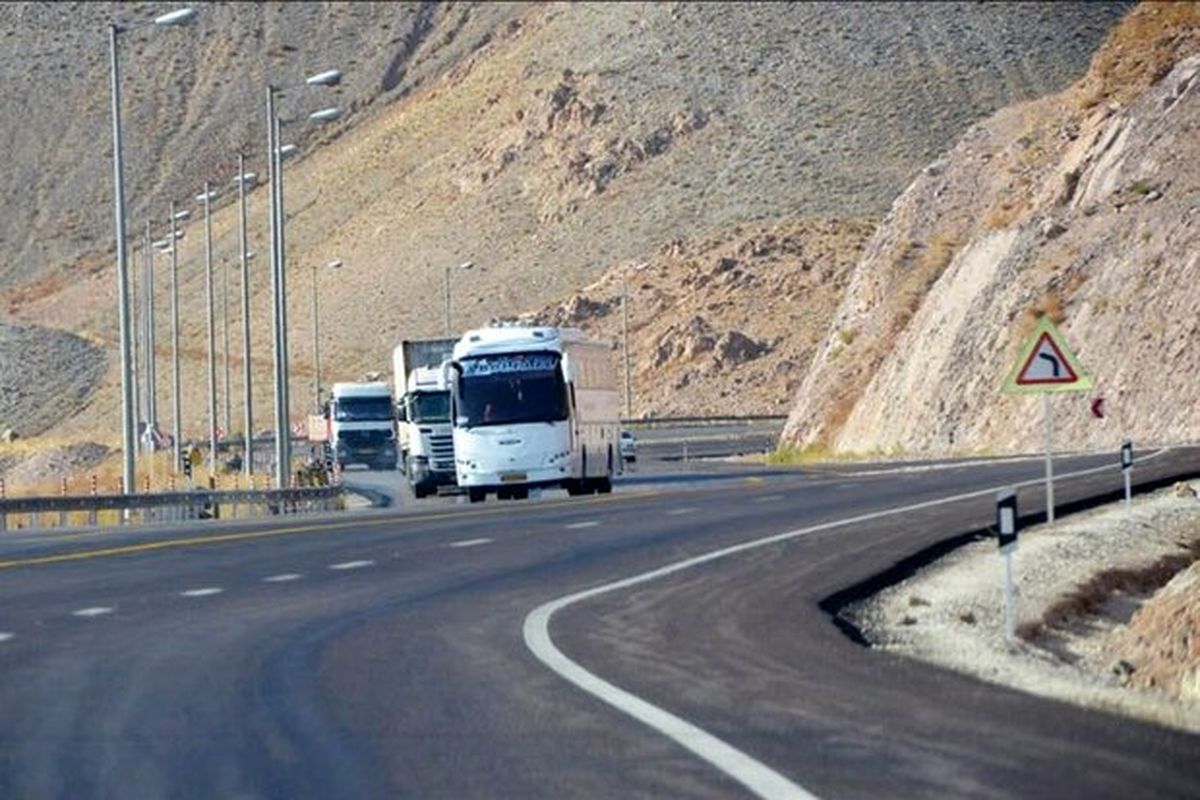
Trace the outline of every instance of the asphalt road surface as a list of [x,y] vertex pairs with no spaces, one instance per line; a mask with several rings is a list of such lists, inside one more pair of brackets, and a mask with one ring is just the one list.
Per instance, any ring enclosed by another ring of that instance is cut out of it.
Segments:
[[[10,532],[0,539],[0,798],[729,797],[1197,797],[1200,793],[1200,737],[1036,698],[855,644],[823,610],[921,550],[991,523],[995,488],[1041,477],[1040,460],[877,473],[719,470],[631,476],[611,496],[463,505],[450,500],[323,518],[76,534]],[[1121,481],[1108,456],[1059,461],[1058,471],[1104,465],[1103,471],[1056,484],[1060,505],[1116,489]],[[1195,449],[1168,452],[1137,465],[1138,482],[1194,473],[1200,466]],[[1020,491],[1022,512],[1038,509],[1041,491],[1035,485]]]

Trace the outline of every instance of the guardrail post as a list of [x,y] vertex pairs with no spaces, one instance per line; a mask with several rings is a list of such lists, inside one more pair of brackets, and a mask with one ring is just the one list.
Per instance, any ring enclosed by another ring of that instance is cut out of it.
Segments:
[[[3,532],[7,530],[7,525],[6,514],[2,507],[0,507],[0,532]],[[0,501],[5,500],[5,484],[3,478],[0,478]]]
[[[67,496],[68,488],[67,480],[64,476],[60,482],[60,496],[64,498]],[[59,527],[67,527],[67,511],[64,509],[59,511]]]

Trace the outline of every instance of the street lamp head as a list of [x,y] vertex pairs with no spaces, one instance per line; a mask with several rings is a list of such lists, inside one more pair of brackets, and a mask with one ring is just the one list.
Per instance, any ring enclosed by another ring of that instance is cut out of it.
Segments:
[[191,23],[195,19],[198,14],[197,10],[189,7],[184,8],[158,16],[154,19],[154,23],[159,26],[185,26]]
[[255,185],[257,182],[257,174],[253,172],[248,172],[239,176],[235,176],[231,182],[236,185],[240,183],[244,183],[248,185]]
[[185,234],[185,232],[181,230],[178,230],[174,232],[175,239],[180,239],[184,238]]
[[467,261],[460,264],[460,269],[467,270],[474,268],[474,263],[471,261]]
[[165,251],[171,246],[171,242],[167,239],[158,240],[153,243],[153,247],[159,250]]
[[210,190],[207,194],[202,193],[196,196],[196,201],[202,203],[206,201],[211,201],[217,197],[217,192],[214,190]]
[[309,116],[310,120],[321,122],[331,122],[340,118],[342,114],[341,109],[334,107],[330,107],[313,112]]
[[344,265],[341,259],[336,259],[331,261],[327,263],[327,268],[332,269],[339,269]]
[[184,209],[175,213],[173,218],[178,221],[187,219],[191,216],[190,210]]
[[340,83],[342,75],[339,70],[333,69],[314,74],[305,80],[308,85],[332,86],[336,86]]
[[295,154],[298,150],[298,146],[294,144],[286,144],[278,149],[278,154],[281,158],[285,158]]

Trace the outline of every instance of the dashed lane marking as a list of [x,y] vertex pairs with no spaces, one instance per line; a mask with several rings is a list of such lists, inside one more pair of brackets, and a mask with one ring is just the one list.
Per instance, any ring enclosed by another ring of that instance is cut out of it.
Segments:
[[4,642],[9,641],[15,638],[15,634],[7,632],[0,632],[0,642]]
[[263,582],[272,583],[279,583],[299,580],[302,576],[301,574],[291,573],[286,573],[267,577],[263,579]]
[[195,598],[216,595],[222,593],[223,589],[219,587],[206,587],[182,591],[180,595],[184,597]]
[[328,567],[331,570],[337,570],[342,571],[358,569],[372,566],[376,563],[371,560],[360,560],[333,564]]
[[76,610],[72,612],[73,616],[85,618],[89,618],[102,616],[113,613],[114,609],[110,607],[89,607]]
[[452,542],[447,546],[454,548],[465,548],[478,546],[488,544],[493,542],[493,539],[489,538],[477,538],[475,539],[471,539]]
[[759,503],[774,502],[784,499],[784,495],[778,494],[773,494],[760,497],[754,499],[753,502]]
[[590,520],[569,524],[564,527],[567,529],[572,530],[589,528],[599,526],[600,522],[595,520]]
[[686,507],[682,508],[678,508],[669,510],[665,512],[665,516],[675,516],[687,514],[695,512],[697,509],[694,507]]

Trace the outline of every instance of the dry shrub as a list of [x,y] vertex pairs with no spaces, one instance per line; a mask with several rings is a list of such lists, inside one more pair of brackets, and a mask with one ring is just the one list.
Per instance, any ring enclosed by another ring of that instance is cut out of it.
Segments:
[[992,207],[985,215],[983,221],[984,226],[990,230],[1002,230],[1011,228],[1028,209],[1028,202],[1024,200],[1015,201],[1011,200],[1005,200]]
[[1166,75],[1180,57],[1200,48],[1200,2],[1154,2],[1140,4],[1130,11],[1119,24],[1112,29],[1094,56],[1079,97],[1079,108],[1086,110],[1106,101],[1113,101],[1123,104]]
[[913,316],[930,289],[951,262],[961,243],[959,234],[954,231],[941,231],[933,236],[922,250],[919,245],[912,245],[909,251],[905,253],[904,260],[908,262],[904,276],[896,290],[896,320],[893,330],[898,333]]
[[1147,596],[1166,584],[1180,571],[1186,568],[1200,556],[1200,542],[1192,542],[1187,553],[1166,555],[1148,566],[1130,568],[1115,568],[1104,570],[1076,587],[1046,609],[1040,620],[1023,623],[1017,628],[1016,634],[1025,640],[1032,640],[1048,630],[1064,629],[1077,620],[1098,614],[1107,600],[1118,594]]

